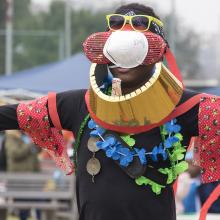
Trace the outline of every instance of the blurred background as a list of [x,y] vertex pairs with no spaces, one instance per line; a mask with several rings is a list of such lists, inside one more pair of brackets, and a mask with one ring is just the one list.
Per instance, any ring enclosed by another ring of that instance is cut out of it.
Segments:
[[[36,98],[52,90],[58,92],[70,89],[89,88],[89,73],[90,63],[84,55],[82,49],[82,43],[91,33],[104,31],[106,27],[105,15],[112,12],[116,8],[123,4],[134,2],[126,0],[15,0],[0,0],[0,104],[15,103],[21,100],[27,100]],[[193,89],[210,93],[220,95],[220,4],[219,0],[144,0],[137,1],[153,7],[165,25],[165,32],[172,51],[173,51],[187,87]],[[0,174],[0,220],[9,219],[28,219],[73,219],[75,197],[73,192],[74,180],[54,168],[54,165],[45,152],[37,151],[27,138],[20,134],[1,134],[0,153],[1,158],[5,153],[5,159],[15,157],[8,155],[16,153],[12,147],[24,145],[24,156],[28,152],[37,156],[39,165],[37,178],[30,170],[21,169],[19,177],[14,175],[15,170],[10,170],[9,159],[1,170],[4,174]],[[190,219],[198,219],[198,213],[201,202],[198,194],[199,190],[204,196],[203,187],[197,190],[200,184],[198,168],[192,167],[182,178],[180,190],[177,196],[177,211],[180,215],[177,220]],[[5,199],[10,188],[20,200],[20,206],[16,207],[15,203],[9,203],[12,205],[6,207]],[[69,156],[72,156],[72,144],[75,138],[66,133],[66,140],[69,150]],[[6,137],[12,140],[19,139],[10,144],[9,150],[3,148]],[[220,213],[220,200],[213,209],[213,213]],[[21,214],[22,206],[30,207]],[[213,215],[207,219],[220,219]],[[189,153],[188,159],[191,164],[192,158]]]
[[[74,89],[80,87],[88,87],[88,75],[89,63],[82,53],[82,43],[89,34],[105,30],[106,25],[105,18],[105,14],[111,12],[117,7],[122,4],[132,2],[129,0],[105,0],[101,1],[95,0],[90,1],[82,0],[13,0],[0,0],[0,74],[8,76],[23,73],[15,77],[1,78],[0,83],[0,88],[7,89],[21,88],[39,92],[46,92],[50,90],[60,91],[68,89]],[[220,52],[220,21],[219,0],[213,0],[205,1],[195,0],[192,1],[188,0],[183,1],[179,0],[155,0],[141,1],[137,1],[152,6],[165,24],[165,30],[168,41],[175,55],[187,86],[199,89],[218,87],[220,76],[219,72],[220,66],[219,62]],[[60,79],[61,71],[63,80],[50,82],[44,86],[42,83],[44,77],[45,83],[52,77]],[[65,83],[65,77],[72,79]],[[32,87],[26,85],[31,83]],[[217,89],[213,92],[219,92]]]

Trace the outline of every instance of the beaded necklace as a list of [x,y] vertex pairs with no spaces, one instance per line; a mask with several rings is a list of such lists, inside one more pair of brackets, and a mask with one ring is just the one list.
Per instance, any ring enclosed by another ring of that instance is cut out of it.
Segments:
[[77,159],[77,153],[80,143],[82,135],[84,131],[86,125],[90,117],[90,116],[88,113],[83,120],[83,121],[80,126],[79,130],[77,134],[77,137],[75,143],[73,145],[73,161],[75,169],[75,172],[77,172],[77,166],[78,168]]

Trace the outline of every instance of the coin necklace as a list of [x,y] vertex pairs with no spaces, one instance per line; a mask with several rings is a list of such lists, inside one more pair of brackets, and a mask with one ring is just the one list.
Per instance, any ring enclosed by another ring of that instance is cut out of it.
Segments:
[[[96,145],[96,143],[99,139],[94,137],[90,137],[88,141],[88,148],[93,154],[91,159],[87,162],[87,166],[86,167],[87,171],[92,177],[92,181],[94,184],[94,177],[99,173],[101,169],[101,165],[99,161],[95,156],[95,153],[99,150]],[[73,147],[74,149],[74,154],[73,159],[75,170],[76,173],[77,171],[77,152],[81,139],[82,135],[86,125],[87,124],[90,117],[90,116],[91,115],[87,114],[84,119],[80,126],[79,132],[78,132],[77,136],[76,141]]]
[[[99,151],[100,150],[97,146],[96,143],[102,138],[99,134],[100,138],[91,136],[88,141],[88,144],[87,144],[89,151],[93,153],[92,157],[87,163],[86,167],[87,171],[92,177],[92,181],[93,183],[95,182],[94,179],[95,175],[96,175],[100,172],[101,168],[101,165],[99,161],[95,156],[95,153]],[[117,88],[114,89],[115,93],[111,95],[117,95],[119,94],[116,94]],[[118,82],[118,81],[116,82],[117,84]],[[120,84],[121,82],[121,81],[119,82]],[[121,91],[122,90],[118,91],[121,92]],[[113,86],[113,83],[112,84]]]
[[99,138],[95,137],[90,137],[88,141],[88,144],[87,144],[89,151],[93,153],[92,157],[88,160],[86,167],[87,171],[92,177],[92,181],[93,183],[95,182],[94,177],[99,173],[101,169],[101,165],[99,161],[95,156],[95,153],[100,150],[99,149],[96,145],[97,141],[99,141]]
[[[92,156],[87,163],[86,167],[87,171],[92,177],[92,181],[94,184],[94,177],[99,173],[101,169],[101,165],[99,161],[95,156],[95,153],[100,150],[99,149],[96,145],[96,142],[99,141],[99,138],[94,137],[90,137],[87,144],[89,151],[90,151],[94,154]],[[77,151],[80,144],[81,138],[84,131],[85,127],[89,120],[90,116],[89,112],[85,117],[83,121],[80,126],[77,136],[75,144],[73,146],[74,151],[73,160],[74,165],[75,169],[75,172],[77,172]],[[111,92],[111,88],[109,91],[109,92]],[[108,92],[108,91],[107,89],[106,92]],[[110,88],[112,87],[108,87]]]

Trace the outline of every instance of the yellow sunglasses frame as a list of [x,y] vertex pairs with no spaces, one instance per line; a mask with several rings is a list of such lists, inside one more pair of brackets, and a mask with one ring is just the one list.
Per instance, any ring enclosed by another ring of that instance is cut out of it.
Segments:
[[[145,15],[136,15],[130,16],[119,14],[108,14],[110,15],[106,15],[107,23],[110,30],[115,31],[117,30],[111,28],[110,25],[110,17],[116,15],[116,16],[120,16],[124,18],[124,23],[120,29],[116,29],[118,30],[122,30],[123,28],[126,24],[128,22],[132,27],[135,31],[145,31],[149,30],[150,26],[153,20],[153,22],[154,22],[161,27],[163,27],[163,22],[156,18],[151,16]],[[148,18],[149,19],[149,23],[147,28],[144,30],[138,30],[133,26],[132,22],[132,18],[137,17],[137,16],[142,17]]]

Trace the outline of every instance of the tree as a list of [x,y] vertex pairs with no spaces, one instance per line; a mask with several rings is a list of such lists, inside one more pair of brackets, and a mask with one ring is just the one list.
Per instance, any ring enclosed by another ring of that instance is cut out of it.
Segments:
[[[105,17],[105,13],[103,12],[96,12],[96,13],[86,10],[78,10],[78,11],[73,8],[72,13],[71,19],[72,23],[72,53],[76,53],[77,52],[82,51],[82,43],[86,38],[89,34],[100,31],[104,31],[106,27],[104,19]],[[63,2],[59,1],[54,1],[51,5],[50,9],[50,13],[46,14],[45,13],[43,17],[46,22],[44,22],[45,26],[44,27],[45,29],[54,30],[59,30],[64,31],[64,11],[65,6]]]
[[[56,36],[42,37],[24,36],[20,36],[16,37],[15,47],[14,62],[14,69],[19,70],[27,68],[46,63],[55,61],[59,59],[58,54],[59,41],[59,37],[57,34]],[[84,10],[75,11],[73,8],[71,18],[72,16],[72,54],[77,52],[82,51],[82,43],[86,38],[91,33],[105,30],[106,26],[103,18],[105,13],[99,13],[101,12],[94,13]],[[21,29],[25,29],[44,30],[51,31],[59,33],[60,32],[64,33],[64,20],[65,6],[63,1],[53,1],[50,7],[49,13],[41,12],[35,15],[26,14],[28,19],[20,21],[15,25]],[[19,10],[23,11],[22,6]]]
[[[44,30],[56,33],[58,33],[52,36],[31,36],[25,35],[14,36],[14,71],[20,70],[59,60],[58,52],[59,44],[59,33],[64,34],[64,20],[65,8],[64,1],[59,0],[53,1],[48,12],[40,12],[36,14],[32,14],[30,10],[30,0],[20,0],[15,2],[14,28],[17,30]],[[72,32],[72,54],[82,51],[82,43],[91,33],[103,31],[106,29],[105,12],[86,10],[75,10],[73,7],[71,16],[72,26],[71,30]],[[195,32],[187,27],[180,27],[178,23],[175,39],[176,37],[176,55],[178,63],[182,72],[190,72],[192,75],[197,73],[199,69],[198,66],[198,62],[197,58],[200,47],[199,43],[199,36],[196,35]],[[4,67],[4,58],[1,57],[0,62],[0,72],[4,72],[1,67]],[[169,22],[171,18],[170,15],[164,19],[166,26],[169,26]],[[1,43],[0,48],[1,52],[0,56],[3,56],[4,52],[3,43]],[[0,0],[0,11],[4,10],[2,6],[5,0]],[[4,19],[0,19],[0,28],[4,26]],[[4,15],[0,12],[0,16]],[[169,38],[169,30],[168,32],[168,40]]]
[[[21,1],[14,1],[14,8],[13,23],[13,27],[15,30],[18,29],[25,29],[29,26],[28,23],[31,19],[28,19],[32,16],[31,15],[29,8],[30,4],[30,0],[23,0]],[[5,35],[0,35],[0,73],[4,73],[5,71]],[[0,0],[0,28],[1,30],[5,30],[6,12],[6,0]],[[14,42],[14,46],[13,51],[16,47],[17,43],[17,39],[15,35],[13,37]],[[15,53],[14,55],[14,59],[15,65],[17,62],[17,57]]]

